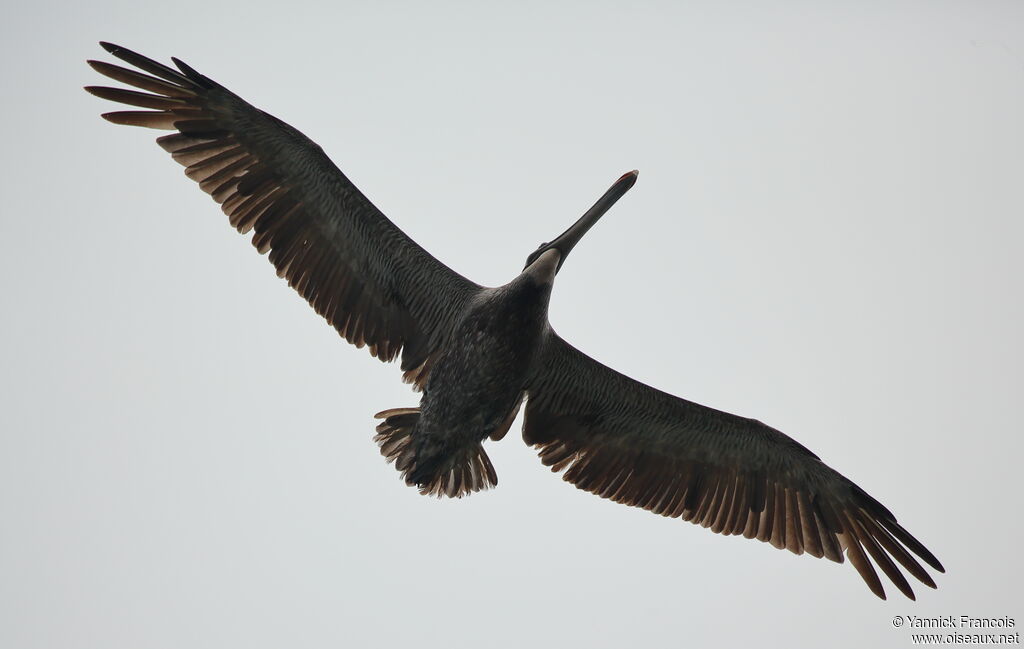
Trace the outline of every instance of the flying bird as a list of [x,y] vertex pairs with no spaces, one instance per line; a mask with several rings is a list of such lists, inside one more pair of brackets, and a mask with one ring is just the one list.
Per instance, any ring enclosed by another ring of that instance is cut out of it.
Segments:
[[424,494],[457,498],[496,485],[498,476],[481,444],[505,437],[525,400],[523,439],[538,450],[542,462],[579,488],[611,500],[699,524],[717,533],[755,538],[782,549],[843,563],[845,554],[874,594],[886,598],[875,564],[907,598],[916,598],[900,567],[931,588],[936,584],[914,555],[939,572],[945,571],[934,555],[900,525],[890,511],[795,440],[765,424],[681,399],[629,378],[588,357],[560,337],[548,323],[548,305],[554,279],[579,239],[636,183],[637,171],[624,174],[565,232],[530,253],[522,271],[507,284],[493,288],[478,285],[446,267],[397,228],[349,180],[314,142],[286,123],[257,108],[174,57],[175,69],[119,46],[101,42],[103,49],[135,69],[89,60],[95,71],[139,90],[89,86],[92,95],[142,109],[103,114],[112,123],[175,131],[156,140],[215,201],[240,233],[254,232],[251,241],[296,291],[348,341],[386,363],[400,358],[404,379],[423,393],[418,406],[396,408],[377,413],[376,440],[384,457]]

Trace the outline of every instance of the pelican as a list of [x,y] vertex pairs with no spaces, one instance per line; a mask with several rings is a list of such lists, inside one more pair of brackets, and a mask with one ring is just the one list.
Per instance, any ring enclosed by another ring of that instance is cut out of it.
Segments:
[[102,48],[134,69],[90,59],[89,65],[101,74],[135,88],[85,87],[92,95],[143,109],[102,114],[111,123],[175,131],[156,140],[202,189],[210,194],[240,233],[254,232],[251,241],[296,291],[348,341],[386,363],[400,357],[404,380],[423,393],[418,406],[380,411],[374,439],[408,484],[431,496],[459,497],[497,485],[497,475],[482,445],[487,438],[498,442],[507,434],[525,399],[523,440],[537,449],[542,463],[577,487],[610,500],[701,525],[717,533],[756,539],[774,547],[843,563],[845,554],[875,596],[886,598],[875,564],[908,599],[916,596],[898,565],[926,586],[937,587],[914,554],[938,572],[945,570],[933,554],[901,526],[888,509],[795,440],[761,422],[702,406],[637,382],[588,357],[560,337],[548,323],[548,306],[554,279],[580,238],[636,183],[637,171],[624,174],[565,232],[530,253],[522,271],[507,284],[494,288],[480,286],[446,267],[397,228],[349,180],[314,142],[286,123],[257,108],[174,57],[175,69],[105,41]]

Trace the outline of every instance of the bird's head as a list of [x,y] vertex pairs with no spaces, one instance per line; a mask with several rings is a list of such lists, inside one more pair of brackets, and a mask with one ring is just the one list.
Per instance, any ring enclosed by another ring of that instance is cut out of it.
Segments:
[[[528,256],[524,267],[524,271],[539,261],[544,265],[553,264],[552,276],[558,271],[568,254],[584,235],[636,182],[638,175],[638,171],[634,170],[621,176],[587,212],[563,233],[550,242],[543,243],[533,252]],[[549,251],[553,251],[554,255],[544,255]]]

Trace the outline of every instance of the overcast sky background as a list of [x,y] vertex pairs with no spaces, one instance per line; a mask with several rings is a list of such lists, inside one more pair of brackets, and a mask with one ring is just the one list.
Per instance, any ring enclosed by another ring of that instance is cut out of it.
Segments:
[[[910,646],[909,630],[892,628],[893,615],[1010,615],[1021,625],[1020,407],[1024,373],[1024,191],[1024,4],[1015,2],[803,3],[519,3],[518,8],[470,3],[230,3],[183,1],[158,9],[102,0],[92,3],[34,3],[0,26],[4,80],[0,286],[0,647],[338,647]],[[428,500],[404,485],[372,443],[375,411],[418,403],[397,372],[341,341],[228,224],[217,208],[152,141],[159,132],[109,125],[97,115],[115,107],[80,90],[103,81],[83,60],[113,60],[95,44],[104,38],[162,60],[175,55],[313,138],[398,226],[456,271],[491,286],[511,280],[530,251],[566,228],[619,174],[638,167],[639,183],[579,245],[558,277],[551,307],[552,326],[581,349],[637,379],[711,406],[760,419],[798,439],[889,507],[947,566],[936,592],[920,585],[914,604],[889,585],[890,602],[876,600],[851,566],[802,557],[597,499],[551,475],[514,433],[487,448],[499,475],[499,489],[458,501]]]

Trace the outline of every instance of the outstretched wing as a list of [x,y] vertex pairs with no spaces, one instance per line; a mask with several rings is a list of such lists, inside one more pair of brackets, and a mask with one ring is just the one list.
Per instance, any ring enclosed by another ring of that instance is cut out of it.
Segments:
[[85,88],[95,96],[150,110],[110,112],[102,116],[113,123],[178,131],[156,141],[186,168],[184,173],[215,199],[240,233],[254,232],[252,243],[262,253],[266,253],[277,270],[346,340],[360,347],[367,345],[371,354],[387,362],[401,354],[406,378],[422,386],[433,354],[441,347],[463,305],[480,287],[443,265],[398,229],[334,165],[320,147],[286,123],[258,109],[175,58],[177,71],[117,45],[100,43],[109,52],[142,72],[95,60],[88,63],[101,74],[147,92],[98,86]]
[[621,503],[701,524],[715,532],[754,538],[799,554],[805,553],[843,563],[843,550],[872,591],[884,600],[884,590],[868,555],[907,597],[914,599],[913,591],[894,561],[930,588],[936,585],[911,552],[942,573],[943,566],[924,546],[899,525],[891,512],[794,440],[761,422],[725,413],[669,395],[631,379],[591,359],[552,333],[547,341],[538,370],[529,385],[524,427],[524,441],[539,448],[542,461],[577,487]]

